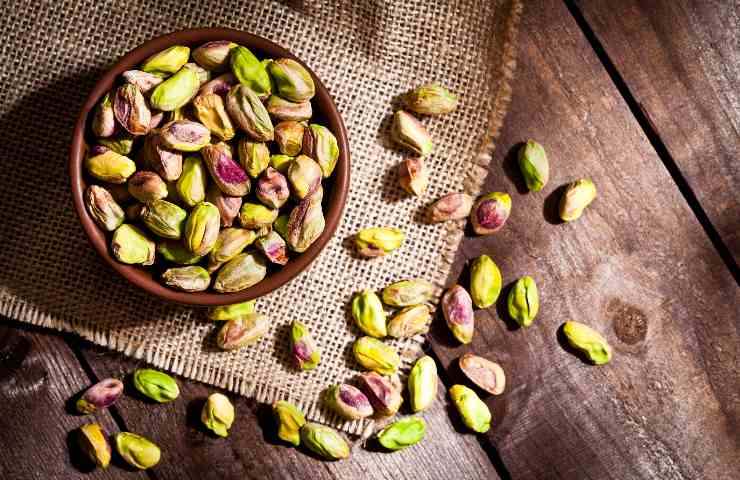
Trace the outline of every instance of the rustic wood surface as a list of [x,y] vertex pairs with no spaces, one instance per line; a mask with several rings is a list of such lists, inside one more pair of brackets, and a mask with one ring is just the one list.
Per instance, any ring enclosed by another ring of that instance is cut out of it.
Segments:
[[[215,438],[201,427],[198,419],[203,400],[214,388],[181,379],[181,399],[168,405],[150,404],[127,385],[127,394],[112,408],[93,417],[111,431],[127,429],[152,438],[165,448],[162,463],[146,473],[128,471],[118,463],[106,471],[89,468],[70,447],[70,432],[90,419],[72,413],[75,396],[93,381],[109,376],[124,377],[142,364],[76,339],[3,319],[0,331],[0,478],[8,478],[276,478],[533,478],[596,479],[608,478],[731,479],[740,471],[740,338],[739,331],[740,293],[721,251],[724,245],[737,258],[740,199],[732,181],[738,181],[737,10],[730,2],[667,1],[580,2],[576,5],[544,0],[528,2],[520,34],[518,75],[508,116],[492,162],[486,188],[512,193],[514,207],[507,227],[495,236],[465,239],[449,282],[467,284],[466,261],[487,252],[502,268],[506,286],[523,274],[533,275],[539,285],[542,308],[532,328],[519,329],[506,318],[505,291],[496,308],[476,312],[477,333],[472,346],[461,347],[450,337],[442,320],[437,318],[430,336],[443,381],[435,408],[424,415],[430,431],[422,445],[389,455],[370,444],[355,444],[351,461],[325,462],[276,442],[269,407],[233,396],[238,418],[228,439]],[[470,350],[499,361],[508,373],[508,387],[503,396],[485,398],[495,415],[491,434],[479,437],[466,433],[449,405],[443,389],[463,380],[455,359]],[[563,346],[558,327],[569,318],[589,323],[605,334],[615,349],[612,363],[601,367],[589,366]],[[542,193],[524,193],[514,155],[520,141],[535,137],[549,150],[552,178]],[[556,207],[562,185],[580,176],[594,179],[600,195],[579,221],[567,225],[557,222]],[[642,105],[642,112],[631,109],[630,95]]]

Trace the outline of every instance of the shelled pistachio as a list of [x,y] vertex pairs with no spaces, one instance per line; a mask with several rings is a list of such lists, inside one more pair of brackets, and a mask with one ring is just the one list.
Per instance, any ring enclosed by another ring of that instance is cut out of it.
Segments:
[[291,325],[290,346],[293,361],[297,368],[304,370],[311,370],[315,368],[320,361],[320,351],[317,346],[306,325],[297,321],[293,321]]
[[235,410],[233,405],[226,396],[220,393],[213,393],[207,399],[201,412],[201,420],[203,424],[217,435],[223,437],[228,436],[228,431],[231,427],[235,418]]
[[304,415],[296,406],[286,401],[275,401],[272,406],[274,415],[278,424],[278,437],[282,440],[297,446],[301,443],[301,429],[306,423]]

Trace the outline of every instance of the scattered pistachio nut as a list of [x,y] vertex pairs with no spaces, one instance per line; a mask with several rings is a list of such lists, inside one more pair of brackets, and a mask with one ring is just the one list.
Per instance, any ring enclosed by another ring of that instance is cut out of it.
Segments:
[[90,151],[85,161],[85,165],[88,172],[94,177],[103,181],[115,184],[120,184],[125,182],[136,170],[136,164],[129,158],[105,147],[101,146],[95,146]]
[[268,234],[258,238],[255,242],[257,249],[262,252],[265,257],[272,263],[280,265],[284,265],[288,263],[287,250],[287,245],[284,239],[275,231],[271,230]]
[[301,435],[300,430],[306,423],[303,413],[294,405],[286,401],[275,401],[272,406],[274,415],[278,424],[278,437],[282,440],[297,446],[300,444]]
[[437,83],[430,83],[418,87],[408,94],[405,99],[406,108],[416,113],[424,115],[440,115],[452,112],[456,109],[458,102],[458,97],[443,86]]
[[373,409],[368,399],[362,391],[352,385],[344,384],[330,386],[326,393],[326,403],[331,409],[343,418],[347,420],[357,420],[371,416],[373,413]]
[[132,225],[124,223],[114,231],[111,242],[111,250],[115,258],[120,262],[130,264],[153,265],[155,256],[155,243],[149,239],[143,231]]
[[329,129],[321,125],[315,124],[310,124],[304,131],[302,142],[302,154],[314,159],[320,166],[324,179],[330,177],[334,170],[339,156],[339,151],[337,139]]
[[407,158],[399,164],[398,174],[399,178],[399,184],[403,190],[412,195],[421,196],[426,190],[429,181],[428,174],[423,161],[421,158]]
[[382,296],[383,302],[388,305],[396,307],[403,307],[417,305],[430,301],[434,293],[434,286],[429,282],[422,279],[407,279],[390,284],[383,289]]
[[546,152],[540,144],[533,140],[528,140],[520,149],[518,153],[518,163],[528,189],[531,191],[540,191],[549,180],[549,164]]
[[539,300],[537,287],[533,278],[529,276],[523,276],[517,280],[509,293],[507,305],[509,314],[521,327],[527,327],[531,325],[539,309]]
[[300,253],[305,251],[320,237],[324,230],[325,226],[325,220],[322,209],[321,203],[323,192],[320,187],[315,193],[303,199],[299,204],[295,206],[291,212],[286,226],[287,234],[285,239],[291,249],[296,252]]
[[139,88],[134,85],[128,84],[124,84],[116,90],[113,100],[113,110],[117,121],[123,128],[133,135],[144,135],[148,133],[151,120],[151,112],[144,97]]
[[257,181],[255,188],[255,195],[262,203],[271,208],[278,209],[282,207],[289,199],[290,193],[288,182],[284,175],[271,167],[268,166],[266,170],[262,174]]
[[508,194],[499,192],[492,192],[477,200],[473,206],[470,216],[474,231],[479,235],[489,235],[498,231],[503,227],[509,216],[511,211],[511,199]]
[[224,141],[214,145],[208,145],[203,148],[201,152],[204,162],[211,174],[211,177],[221,190],[225,194],[229,196],[241,197],[250,192],[250,180],[246,173],[232,157],[231,149]]
[[464,344],[471,343],[474,332],[474,318],[472,300],[467,291],[459,285],[454,285],[442,296],[442,309],[448,326],[457,340]]
[[424,438],[426,431],[426,424],[422,417],[411,416],[399,420],[389,425],[379,432],[377,436],[378,441],[382,446],[391,451],[395,451],[403,449],[413,445],[419,442]]
[[96,107],[94,111],[91,123],[91,128],[95,136],[99,138],[104,138],[111,137],[116,131],[116,121],[110,93],[106,93],[100,102]]
[[297,368],[305,371],[314,369],[320,361],[320,351],[317,346],[306,325],[297,321],[293,321],[291,325],[291,330],[290,345],[293,361]]
[[250,138],[256,141],[272,141],[274,138],[274,128],[268,113],[257,94],[253,90],[242,84],[231,88],[226,99],[226,108],[231,118],[239,128],[245,132]]
[[230,62],[232,70],[242,86],[249,89],[261,98],[267,98],[271,93],[272,89],[270,77],[265,67],[248,48],[241,46],[234,46],[230,52]]
[[218,347],[224,350],[236,350],[255,343],[259,341],[267,332],[269,325],[268,318],[264,315],[257,313],[250,313],[229,320],[225,322],[218,332],[217,341]]
[[249,301],[228,305],[214,307],[209,310],[208,318],[214,321],[224,321],[233,319],[245,315],[250,314],[255,312],[255,300],[249,300]]
[[581,216],[585,208],[596,198],[597,192],[594,183],[588,179],[580,179],[569,184],[560,200],[559,209],[560,216],[562,220],[568,222],[576,220]]
[[90,414],[100,409],[106,408],[113,404],[123,394],[123,384],[119,379],[109,378],[103,380],[88,388],[76,402],[76,408],[79,413],[84,414]]
[[410,405],[413,412],[417,412],[425,410],[430,407],[437,395],[438,381],[437,369],[436,364],[432,358],[428,356],[422,356],[415,363],[408,377],[408,385]]
[[138,391],[147,397],[160,403],[166,403],[174,400],[178,397],[180,392],[176,380],[168,374],[152,369],[138,369],[134,372],[133,379],[133,384]]
[[433,223],[443,222],[451,220],[459,220],[467,218],[470,214],[474,201],[473,197],[464,193],[451,193],[442,197],[432,204],[429,210],[429,221]]
[[267,272],[265,259],[262,255],[256,252],[246,252],[237,255],[226,263],[219,271],[213,286],[214,290],[222,293],[235,292],[243,290],[261,281],[265,277]]
[[409,306],[404,308],[393,316],[389,321],[387,325],[387,331],[390,336],[396,338],[410,338],[416,335],[428,332],[432,318],[430,307],[424,304]]
[[121,432],[115,435],[116,448],[119,454],[128,464],[139,469],[144,470],[155,466],[160,460],[161,456],[161,452],[158,446],[144,437],[130,432]]
[[125,218],[124,212],[109,192],[104,188],[97,185],[90,185],[85,192],[85,204],[88,211],[99,227],[107,231],[113,231],[121,225]]
[[310,101],[307,101],[298,103],[287,100],[273,94],[269,98],[265,104],[268,113],[274,118],[279,121],[306,121],[310,119],[313,113]]
[[283,154],[291,156],[296,156],[301,152],[304,135],[304,131],[306,128],[302,123],[295,121],[282,121],[274,126],[274,131],[275,141],[279,151]]
[[412,115],[402,110],[397,110],[394,115],[391,127],[391,137],[395,142],[422,157],[429,155],[433,150],[433,142],[431,137],[422,124]]
[[145,60],[140,67],[142,71],[156,73],[174,73],[180,70],[188,61],[190,55],[190,51],[189,47],[176,45],[154,54]]
[[105,469],[109,466],[111,458],[112,449],[106,437],[105,432],[97,422],[83,425],[79,428],[77,438],[78,444],[83,454],[93,463],[97,466]]
[[355,245],[360,256],[369,258],[374,257],[383,256],[400,247],[405,239],[405,234],[400,229],[388,227],[374,227],[361,230],[355,236]]
[[221,71],[227,68],[229,63],[229,55],[231,50],[238,45],[228,40],[218,40],[205,43],[192,51],[192,56],[195,62],[203,68],[207,70],[217,71]]
[[472,389],[458,384],[451,387],[449,391],[451,398],[459,413],[465,425],[472,430],[479,433],[484,433],[489,430],[492,417],[490,411],[487,406]]
[[177,194],[180,200],[189,207],[193,207],[205,200],[207,184],[207,174],[206,169],[200,157],[196,155],[192,155],[185,158],[183,165],[182,173],[176,183]]
[[592,328],[584,324],[574,321],[569,321],[564,323],[563,328],[563,332],[569,344],[573,347],[581,352],[591,362],[596,365],[603,365],[610,361],[612,354],[611,348],[607,340],[598,332]]
[[150,104],[152,108],[163,111],[171,112],[184,106],[194,98],[200,87],[200,79],[197,72],[191,68],[183,67],[176,73],[155,87],[150,97]]
[[494,304],[498,298],[500,294],[502,286],[502,278],[500,270],[493,260],[487,255],[481,255],[473,261],[470,270],[470,293],[474,304],[479,308],[487,308]]
[[186,152],[194,152],[200,150],[205,146],[209,144],[211,139],[211,132],[206,126],[198,122],[184,119],[167,122],[160,130],[159,134],[165,147],[171,149]]
[[128,180],[128,191],[134,198],[143,203],[151,202],[166,198],[168,194],[167,184],[157,173],[149,171],[136,171]]
[[235,130],[230,118],[226,111],[223,99],[218,95],[214,93],[200,94],[193,100],[193,105],[196,115],[202,124],[209,129],[212,134],[224,141],[231,140],[235,135]]
[[[147,95],[158,85],[165,79],[162,76],[152,73],[139,70],[131,70],[121,73],[126,82],[135,86],[140,90],[143,95]],[[152,127],[150,122],[150,129]]]
[[162,240],[156,244],[156,253],[169,262],[181,265],[191,265],[199,263],[202,260],[203,256],[194,254],[187,249],[182,242],[174,240]]
[[216,206],[220,214],[220,223],[221,227],[231,227],[235,218],[236,219],[242,205],[242,197],[236,197],[225,195],[216,184],[211,184],[208,188],[206,194],[206,201],[211,203]]
[[343,436],[335,430],[329,427],[314,423],[305,423],[300,430],[300,437],[301,443],[314,453],[328,460],[336,460],[348,458],[350,454],[349,446]]
[[493,395],[498,395],[502,394],[505,388],[505,372],[499,364],[479,356],[467,353],[460,357],[458,361],[460,368],[467,378],[481,389]]
[[206,290],[209,287],[211,278],[207,270],[200,266],[193,265],[166,269],[161,276],[165,284],[173,288],[186,292],[197,292]]
[[177,239],[181,238],[186,224],[187,212],[177,205],[166,200],[155,200],[144,205],[139,215],[139,217],[148,228],[152,232],[162,238]]
[[235,418],[235,410],[233,405],[226,396],[220,393],[213,393],[207,399],[201,412],[201,420],[203,424],[217,435],[223,437],[228,436],[228,431],[231,427]]
[[358,378],[359,387],[367,397],[376,415],[386,417],[394,415],[398,412],[403,400],[401,394],[401,386],[398,381],[397,376],[391,377],[382,376],[375,372],[368,372],[361,374]]
[[208,202],[202,202],[195,206],[191,211],[187,218],[183,235],[184,245],[193,253],[199,255],[204,255],[210,252],[216,242],[218,236],[220,223],[220,212],[214,205]]
[[290,164],[288,168],[287,177],[290,184],[293,196],[297,199],[301,200],[314,193],[321,187],[322,173],[321,169],[318,163],[309,157],[304,155],[298,155]]
[[366,289],[355,295],[352,304],[352,314],[358,327],[366,334],[378,338],[382,338],[387,335],[386,322],[386,315],[379,297],[371,289]]
[[301,65],[296,61],[291,59],[281,58],[268,63],[267,68],[271,77],[275,84],[276,92],[279,96],[292,102],[300,103],[309,101],[315,94],[315,85],[310,73]]
[[353,347],[353,353],[355,358],[360,365],[365,368],[376,372],[382,375],[390,375],[396,372],[400,364],[400,358],[393,347],[373,337],[365,336],[355,340]]

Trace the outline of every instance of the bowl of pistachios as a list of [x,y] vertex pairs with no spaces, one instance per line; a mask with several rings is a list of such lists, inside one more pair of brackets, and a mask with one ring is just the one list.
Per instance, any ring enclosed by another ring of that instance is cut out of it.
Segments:
[[106,262],[130,282],[163,299],[192,305],[227,305],[259,297],[291,281],[315,259],[334,234],[343,211],[349,184],[349,150],[345,126],[327,89],[310,68],[290,52],[269,40],[244,32],[225,28],[188,29],[152,39],[123,56],[94,86],[77,119],[70,148],[69,167],[74,205],[90,243]]

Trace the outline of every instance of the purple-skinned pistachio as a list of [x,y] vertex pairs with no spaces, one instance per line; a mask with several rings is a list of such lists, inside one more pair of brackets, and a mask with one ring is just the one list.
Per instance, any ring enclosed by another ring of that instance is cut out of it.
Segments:
[[433,142],[429,134],[421,123],[414,117],[401,109],[394,114],[393,121],[391,128],[391,136],[394,141],[400,145],[412,151],[421,157],[429,155],[433,149]]
[[467,218],[470,213],[474,200],[471,196],[464,193],[451,193],[442,197],[432,204],[429,211],[429,221],[434,223]]
[[322,209],[321,203],[323,195],[323,191],[320,187],[316,192],[303,200],[291,211],[286,227],[287,233],[286,241],[292,250],[300,253],[305,251],[316,241],[323,231],[325,227],[325,220]]
[[255,194],[260,201],[269,207],[277,209],[283,206],[287,201],[290,195],[287,179],[279,172],[271,167],[268,167],[258,180],[255,187]]
[[511,199],[508,194],[499,192],[494,192],[480,198],[473,206],[470,215],[471,220],[474,231],[480,235],[487,235],[492,234],[498,231],[503,227],[509,216],[511,211]]
[[193,106],[198,119],[215,135],[225,141],[232,139],[235,135],[235,131],[231,120],[226,112],[223,100],[220,96],[214,93],[202,94],[196,97],[193,102]]
[[152,115],[151,118],[149,126],[150,130],[150,131],[155,129],[159,127],[159,126],[162,122],[164,120],[165,116],[163,112],[159,112],[157,113]]
[[91,124],[92,131],[96,137],[104,138],[111,137],[116,131],[116,123],[110,93],[107,93],[96,107]]
[[441,303],[444,315],[448,326],[454,335],[461,343],[466,344],[471,342],[474,331],[474,318],[472,300],[467,291],[461,285],[455,285],[443,295]]
[[363,391],[370,402],[376,414],[383,416],[391,416],[396,414],[402,404],[401,385],[396,377],[390,377],[382,376],[375,372],[367,372],[362,374],[358,378],[359,388]]
[[205,163],[214,181],[225,195],[241,197],[249,193],[250,187],[250,180],[246,173],[238,163],[233,159],[231,149],[227,144],[221,142],[214,145],[208,145],[203,148],[201,152]]
[[256,240],[255,244],[270,262],[281,265],[285,265],[288,261],[286,244],[283,238],[275,231],[271,230],[268,234],[261,237]]
[[303,199],[315,192],[321,185],[322,173],[319,164],[309,157],[304,155],[298,155],[290,164],[287,175],[288,180],[290,184],[293,196],[297,199]]
[[244,85],[237,85],[230,90],[226,99],[226,107],[230,116],[239,128],[245,132],[252,139],[258,141],[272,141],[274,138],[274,129],[268,113],[257,94],[249,88]]
[[338,384],[331,387],[327,390],[326,397],[327,405],[342,417],[348,420],[356,420],[368,417],[373,414],[373,408],[369,400],[362,391],[352,385],[344,384]]
[[210,143],[211,136],[210,131],[207,127],[200,123],[184,119],[169,122],[162,127],[159,134],[165,147],[171,149],[186,152],[198,151]]
[[141,92],[145,96],[151,92],[155,87],[165,80],[162,76],[139,70],[129,70],[122,73],[122,75],[127,83],[135,85]]
[[291,334],[290,341],[292,358],[295,365],[298,369],[306,371],[314,369],[318,364],[320,360],[320,351],[317,347],[313,338],[307,328],[303,323],[297,321],[293,321],[291,327]]
[[408,158],[399,164],[398,176],[399,174],[399,183],[402,189],[408,193],[413,195],[420,196],[424,193],[428,185],[428,173],[421,158]]
[[305,127],[303,124],[296,121],[283,121],[274,126],[274,133],[275,141],[278,147],[279,151],[283,154],[291,156],[295,156],[301,153]]
[[234,219],[238,216],[242,203],[242,197],[234,197],[225,195],[216,184],[209,184],[206,195],[206,200],[216,206],[220,213],[220,221],[221,227],[228,227],[232,226]]
[[224,70],[228,67],[230,50],[238,45],[228,40],[218,40],[205,43],[192,51],[192,56],[196,63],[206,70],[220,71]]
[[315,124],[311,124],[305,130],[302,142],[302,153],[312,158],[319,164],[324,178],[328,178],[332,173],[336,165],[339,155],[339,151],[337,139],[329,129],[321,125]]
[[277,120],[284,121],[308,121],[312,116],[312,107],[310,101],[297,103],[286,100],[273,94],[267,101],[265,105],[268,112],[271,116]]
[[167,149],[158,133],[151,134],[146,137],[140,153],[144,164],[157,173],[166,181],[176,181],[182,173],[183,163],[183,158],[180,152]]
[[200,95],[215,94],[221,96],[228,94],[232,87],[239,83],[238,81],[232,73],[226,73],[215,78],[203,85],[200,89],[198,93]]
[[76,408],[79,413],[84,414],[90,414],[100,409],[106,408],[113,404],[123,394],[123,384],[119,379],[109,378],[101,381],[92,386],[85,391],[76,403]]
[[128,191],[133,197],[143,203],[151,202],[157,200],[166,198],[168,194],[168,189],[166,184],[157,173],[149,171],[138,171],[131,176],[128,181]]
[[113,198],[109,191],[102,187],[95,185],[90,185],[85,192],[85,203],[89,213],[100,227],[108,231],[113,231],[124,222],[125,215],[123,210]]
[[144,135],[148,133],[151,120],[151,112],[142,93],[135,85],[125,84],[118,88],[115,93],[113,100],[113,109],[116,119],[123,128],[133,135]]

